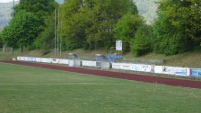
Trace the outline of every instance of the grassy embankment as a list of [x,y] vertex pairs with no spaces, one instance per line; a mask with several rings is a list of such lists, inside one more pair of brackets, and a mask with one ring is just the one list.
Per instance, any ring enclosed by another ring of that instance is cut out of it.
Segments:
[[[167,56],[159,54],[151,53],[147,55],[140,57],[136,58],[141,60],[138,61],[139,62],[134,62],[137,60],[133,60],[133,59],[137,59],[131,55],[131,53],[121,55],[124,57],[125,61],[130,61],[134,63],[145,63],[149,64],[149,62],[141,62],[141,61],[149,59],[157,59],[165,61],[162,63],[157,63],[157,65],[164,65],[173,66],[188,67],[197,68],[201,68],[201,62],[200,64],[201,58],[201,52],[189,52],[185,53],[171,56]],[[78,54],[81,58],[81,59],[85,59],[94,60],[95,58],[95,54],[111,54],[111,52],[108,52],[100,50],[94,51],[89,51],[83,50],[77,49],[79,50],[69,51],[62,52],[61,57],[59,52],[57,56],[55,56],[55,52],[53,51],[46,55],[42,55],[40,51],[36,50],[30,51],[26,51],[22,53],[17,52],[19,53],[9,54],[8,53],[6,54],[0,53],[0,59],[11,59],[16,57],[17,56],[28,56],[41,57],[45,57],[62,58],[67,58],[67,54],[71,52],[74,53]]]

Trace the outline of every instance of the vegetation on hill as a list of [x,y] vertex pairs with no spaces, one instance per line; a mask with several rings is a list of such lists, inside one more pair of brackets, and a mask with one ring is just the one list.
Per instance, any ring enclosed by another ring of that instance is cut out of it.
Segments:
[[[115,38],[114,40],[115,34],[113,30],[113,29],[118,26],[117,24],[118,20],[122,21],[121,20],[124,15],[129,14],[139,16],[137,12],[137,9],[135,4],[129,0],[121,1],[123,0],[114,1],[116,0],[98,1],[89,0],[85,1],[73,0],[68,0],[61,5],[60,11],[60,15],[59,15],[62,21],[61,29],[59,31],[60,36],[64,40],[65,40],[67,44],[67,48],[72,49],[80,48],[91,49],[96,49],[102,47],[103,47],[107,50],[114,46]],[[136,28],[135,25],[129,25]]]
[[156,21],[155,22],[153,27],[156,38],[154,44],[154,51],[158,53],[166,54],[167,55],[171,55],[181,53],[186,51],[190,51],[198,47],[200,47],[201,41],[201,28],[200,24],[201,20],[200,15],[201,1],[190,0],[172,1],[168,0],[164,0],[160,2],[158,2],[159,6],[158,11],[158,17]]
[[[131,52],[136,56],[144,55],[150,52],[154,52],[168,55],[172,55],[194,50],[200,48],[201,37],[200,30],[200,14],[201,1],[189,0],[172,1],[168,0],[164,0],[157,2],[158,6],[158,11],[157,13],[158,17],[154,23],[150,25],[145,21],[144,17],[140,15],[138,11],[143,12],[154,10],[153,0],[148,2],[136,0],[134,2],[131,0],[96,0],[98,1],[90,0],[66,0],[63,4],[59,5],[53,0],[41,0],[35,1],[25,0],[21,0],[19,5],[15,6],[15,16],[7,27],[3,30],[1,35],[2,39],[0,42],[4,42],[9,46],[17,48],[42,49],[44,50],[44,54],[47,53],[56,46],[62,47],[62,50],[71,50],[81,48],[88,50],[95,50],[101,48],[103,48],[108,51],[115,46],[115,40],[123,40],[123,52]],[[145,2],[146,6],[143,10],[138,7],[138,10],[136,4],[141,4],[141,2]],[[56,13],[54,9],[58,9]]]

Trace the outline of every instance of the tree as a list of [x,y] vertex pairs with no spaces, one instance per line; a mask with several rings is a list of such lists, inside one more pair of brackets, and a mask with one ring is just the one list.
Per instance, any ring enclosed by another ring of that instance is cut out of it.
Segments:
[[20,3],[14,8],[15,10],[14,16],[12,20],[10,22],[8,26],[6,26],[2,33],[5,43],[12,47],[21,47],[22,52],[23,51],[23,47],[33,47],[33,43],[39,36],[43,31],[46,32],[46,26],[45,19],[52,15],[52,13],[54,10],[56,6],[56,3],[52,0],[20,0]]
[[190,50],[194,47],[198,46],[201,40],[200,35],[200,29],[201,31],[200,24],[200,9],[201,1],[191,0],[179,0],[175,1],[166,0],[159,2],[158,17],[154,24],[154,32],[156,35],[155,45],[155,49],[154,50],[159,53],[163,53],[167,55],[171,55],[183,52],[189,50]]
[[135,35],[135,37],[131,39],[130,43],[131,47],[131,51],[134,56],[141,56],[146,54],[152,51],[152,42],[154,35],[153,36],[152,26],[146,25],[144,24],[140,26],[139,27],[136,32]]
[[41,29],[35,26],[39,26],[38,23],[37,17],[31,13],[25,11],[21,11],[16,14],[16,15],[11,21],[8,26],[6,26],[2,32],[2,35],[5,42],[8,46],[13,47],[21,47],[21,51],[23,51],[23,47],[27,47],[30,46],[38,35]]
[[114,45],[115,41],[113,37],[114,37],[114,33],[113,30],[116,24],[120,18],[122,18],[123,15],[129,12],[133,11],[133,13],[135,13],[132,8],[133,8],[131,4],[130,0],[123,0],[125,1],[119,0],[102,0],[104,1],[98,0],[100,1],[96,1],[94,6],[91,8],[92,7],[88,7],[89,10],[92,9],[91,16],[88,16],[90,21],[89,20],[90,24],[87,29],[87,42],[91,44],[94,44],[95,48],[100,47],[105,47],[107,50],[111,48],[110,47]]
[[56,5],[55,1],[53,0],[20,0],[19,6],[18,4],[14,9],[15,9],[15,14],[16,14],[22,10],[24,10],[24,11],[33,13],[36,17],[37,15],[38,20],[40,20],[40,24],[42,25],[46,24],[44,23],[44,19],[48,16],[50,16],[55,9]]
[[61,5],[60,10],[59,18],[62,20],[61,28],[60,29],[59,36],[63,38],[63,39],[66,43],[68,49],[73,49],[83,47],[85,42],[85,37],[86,21],[87,21],[85,17],[87,16],[84,13],[84,11],[80,12],[82,4],[83,3],[79,0],[67,0],[69,1],[65,1],[64,4]]
[[[188,8],[182,8],[180,12],[184,12],[182,14],[182,16],[185,20],[186,18],[185,29],[186,34],[189,34],[189,37],[199,45],[201,44],[201,25],[200,27],[201,23],[201,1],[199,0],[183,0],[182,2],[183,6],[185,6]],[[182,25],[181,27],[183,27]]]
[[54,47],[55,37],[55,31],[54,33],[55,29],[54,24],[55,22],[53,18],[55,17],[52,16],[50,16],[46,18],[45,21],[45,28],[43,32],[41,32],[37,39],[34,41],[34,45],[37,49],[38,48],[42,49],[42,54],[46,54],[51,51],[49,50],[51,49]]
[[131,11],[131,9],[130,0],[96,0],[97,1],[91,0],[70,0],[63,2],[65,3],[61,6],[62,14],[61,12],[62,24],[62,37],[65,39],[69,46],[76,48],[83,47],[93,49],[100,47],[104,47],[108,49],[113,45],[115,41],[113,37],[114,37],[114,34],[113,29],[118,20],[126,13],[130,11]]
[[115,29],[114,27],[115,39],[120,40],[124,41],[123,42],[123,47],[125,51],[130,51],[130,42],[135,36],[135,34],[139,26],[140,26],[144,23],[143,22],[142,18],[138,15],[136,14],[134,15],[130,13],[129,13],[125,15],[118,21],[118,23],[116,25]]

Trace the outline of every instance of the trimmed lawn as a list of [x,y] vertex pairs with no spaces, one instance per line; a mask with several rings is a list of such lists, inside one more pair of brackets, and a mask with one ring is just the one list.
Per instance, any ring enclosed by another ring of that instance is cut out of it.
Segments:
[[153,84],[117,79],[113,78],[90,75],[80,74],[68,72],[37,68],[6,64],[0,63],[0,112],[3,113],[200,113],[201,109],[201,89],[195,89],[169,86],[157,84]]

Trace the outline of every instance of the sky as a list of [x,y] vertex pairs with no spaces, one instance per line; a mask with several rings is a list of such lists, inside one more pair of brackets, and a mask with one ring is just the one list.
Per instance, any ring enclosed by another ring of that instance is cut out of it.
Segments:
[[[0,0],[0,3],[6,3],[14,1],[12,0]],[[15,1],[20,1],[18,0],[14,0]]]

